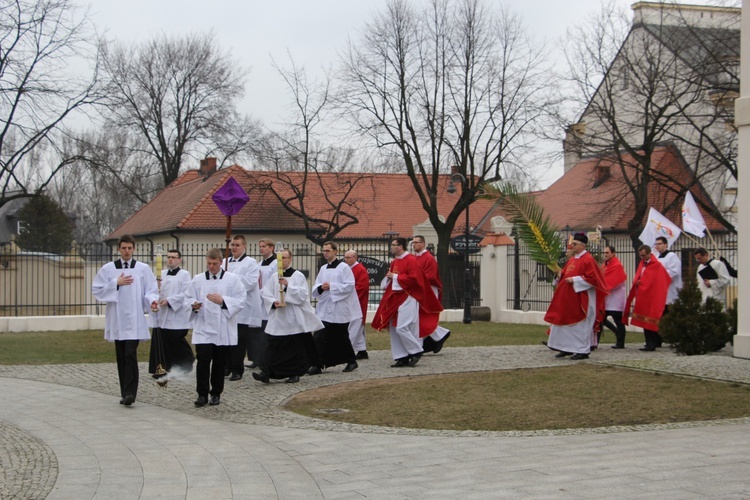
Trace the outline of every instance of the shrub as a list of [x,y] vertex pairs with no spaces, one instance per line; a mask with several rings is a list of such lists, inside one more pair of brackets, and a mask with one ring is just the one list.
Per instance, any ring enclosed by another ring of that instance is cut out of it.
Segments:
[[670,307],[669,312],[661,319],[659,331],[665,342],[671,344],[679,354],[692,355],[704,354],[722,349],[731,338],[731,334],[727,313],[723,311],[722,304],[713,298],[708,298],[704,304],[695,277],[691,276],[685,283],[676,300]]
[[729,333],[730,336],[729,341],[733,346],[733,337],[737,334],[738,328],[738,309],[737,311],[738,304],[737,297],[733,301],[732,307],[727,310]]

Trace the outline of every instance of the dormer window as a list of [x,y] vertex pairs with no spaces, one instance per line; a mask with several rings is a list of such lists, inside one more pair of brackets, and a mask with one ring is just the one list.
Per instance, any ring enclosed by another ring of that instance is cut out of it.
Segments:
[[605,182],[609,178],[611,174],[610,170],[610,166],[606,165],[598,165],[594,167],[594,183],[593,187],[595,188],[599,186]]

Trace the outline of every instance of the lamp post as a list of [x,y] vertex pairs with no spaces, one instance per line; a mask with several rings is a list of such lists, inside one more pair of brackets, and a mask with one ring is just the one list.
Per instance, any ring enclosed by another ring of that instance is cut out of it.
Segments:
[[514,224],[510,235],[514,238],[514,270],[513,293],[514,293],[513,306],[513,310],[521,310],[520,291],[520,250],[518,229],[517,224]]
[[[466,215],[465,230],[464,267],[464,312],[463,323],[468,324],[472,323],[472,303],[471,280],[469,264],[469,237],[470,233],[469,218],[469,208],[470,204],[467,203],[465,214]],[[447,192],[451,194],[456,193],[456,188],[454,184],[456,178],[461,181],[464,194],[468,191],[468,180],[462,173],[455,173],[451,175],[450,182],[447,188]]]

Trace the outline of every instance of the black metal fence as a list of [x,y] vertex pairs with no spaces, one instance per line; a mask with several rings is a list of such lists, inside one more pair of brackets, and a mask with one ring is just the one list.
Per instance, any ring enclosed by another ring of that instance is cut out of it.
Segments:
[[[94,300],[91,291],[91,284],[100,267],[118,256],[115,252],[101,245],[79,247],[64,255],[60,255],[38,252],[23,252],[9,245],[0,249],[0,316],[20,316],[99,315],[104,313],[105,305]],[[343,257],[344,250],[355,249],[370,275],[370,292],[369,309],[376,309],[383,294],[380,284],[387,271],[391,259],[389,242],[349,243],[339,246],[339,256]],[[458,254],[449,256],[450,267],[448,275],[444,277],[444,308],[462,308],[464,293],[464,258]],[[311,285],[314,281],[318,270],[324,261],[320,247],[311,243],[282,244],[285,248],[289,248],[294,254],[292,265],[306,276]],[[205,271],[205,253],[215,244],[184,244],[180,246],[183,257],[183,268],[194,274]],[[472,301],[476,306],[482,302],[479,293],[479,255],[471,255],[469,267],[472,279]],[[139,243],[133,257],[154,267],[155,257],[150,244]],[[248,243],[248,254],[259,260],[258,244]],[[165,267],[167,247],[163,251]]]
[[[523,243],[519,242],[515,248],[511,247],[508,254],[508,269],[510,274],[507,285],[508,296],[507,305],[508,309],[543,312],[547,310],[553,291],[552,283],[553,273],[547,267],[532,260]],[[630,280],[633,276],[637,265],[637,253],[633,248],[630,239],[623,237],[603,238],[599,243],[589,246],[589,250],[600,261],[603,248],[606,244],[614,246],[617,256],[622,263]],[[697,267],[693,251],[703,244],[713,253],[713,243],[705,240],[699,243],[682,235],[670,249],[681,257],[683,278],[696,275]],[[715,237],[716,245],[720,253],[733,267],[737,268],[737,237],[733,234],[722,234]],[[736,286],[730,285],[727,290],[728,305],[736,295]]]

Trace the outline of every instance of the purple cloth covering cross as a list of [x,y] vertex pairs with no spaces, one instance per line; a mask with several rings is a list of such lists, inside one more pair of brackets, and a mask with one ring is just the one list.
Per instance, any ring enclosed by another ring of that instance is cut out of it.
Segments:
[[232,216],[238,213],[242,208],[249,201],[249,197],[240,185],[234,178],[230,176],[223,186],[212,195],[212,199],[224,216]]

